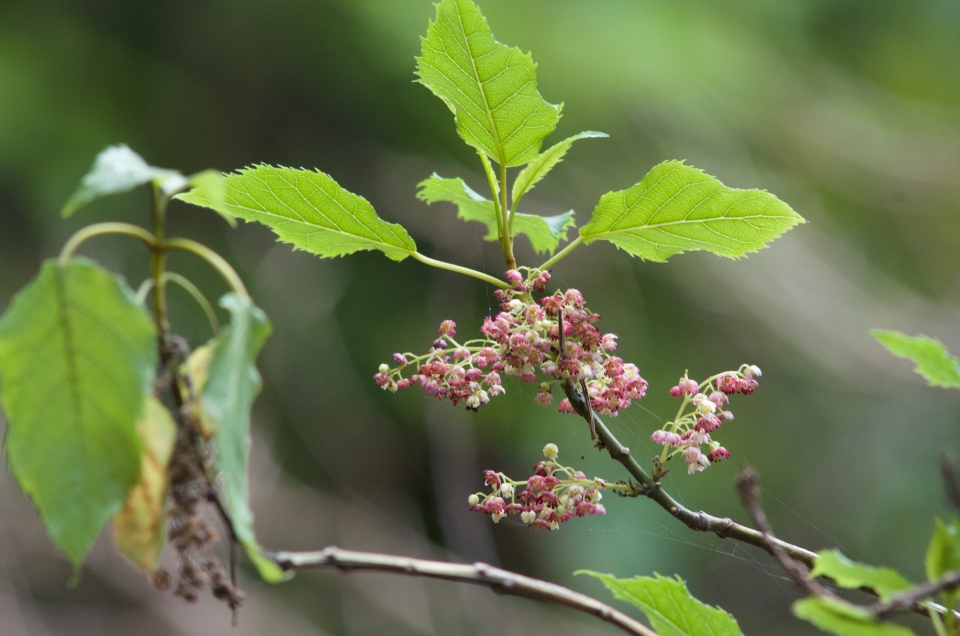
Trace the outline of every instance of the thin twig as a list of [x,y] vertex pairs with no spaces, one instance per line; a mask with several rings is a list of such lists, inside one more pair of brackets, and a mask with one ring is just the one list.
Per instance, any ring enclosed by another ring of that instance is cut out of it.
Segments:
[[831,598],[835,600],[840,599],[817,581],[808,577],[810,570],[802,564],[792,558],[776,543],[773,532],[759,501],[759,494],[756,482],[757,475],[755,470],[749,467],[744,467],[736,478],[737,487],[744,507],[748,512],[761,532],[768,550],[788,573],[797,585],[814,596]]
[[418,576],[485,586],[498,593],[523,597],[568,607],[597,617],[618,627],[627,633],[642,636],[656,636],[656,632],[632,618],[595,599],[559,585],[518,574],[482,563],[462,564],[346,550],[331,546],[317,552],[279,552],[270,556],[284,571],[317,568],[334,568],[346,573],[363,570],[395,573],[411,576]]
[[944,479],[946,492],[953,506],[960,511],[960,484],[957,477],[957,468],[955,458],[948,452],[941,453],[941,469]]
[[[595,413],[588,410],[583,399],[572,384],[563,384],[564,390],[572,406],[576,412],[593,423],[599,439],[612,458],[622,464],[625,468],[637,481],[644,494],[688,527],[696,531],[711,532],[722,538],[730,538],[759,547],[769,552],[769,548],[761,532],[734,522],[728,518],[720,518],[702,511],[696,512],[687,509],[664,490],[659,482],[654,480],[630,453],[629,449],[623,446]],[[794,559],[812,568],[817,555],[810,550],[776,539],[772,540]]]
[[879,602],[868,608],[873,614],[882,617],[897,609],[908,609],[922,613],[926,613],[926,609],[919,607],[919,603],[946,590],[960,587],[960,571],[954,571],[948,573],[937,581],[930,583],[924,583],[899,594],[892,596],[887,602]]

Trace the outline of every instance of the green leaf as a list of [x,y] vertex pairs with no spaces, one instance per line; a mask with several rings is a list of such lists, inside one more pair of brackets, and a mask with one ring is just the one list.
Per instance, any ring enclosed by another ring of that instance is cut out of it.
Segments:
[[171,414],[155,396],[151,395],[146,400],[143,414],[137,423],[138,434],[143,444],[140,463],[141,467],[140,478],[131,490],[123,507],[113,518],[114,535],[118,550],[138,567],[151,572],[156,570],[165,538],[167,471],[176,440],[177,426]]
[[416,245],[402,226],[385,222],[379,218],[367,200],[344,189],[323,172],[259,165],[225,176],[225,198],[219,203],[204,190],[196,189],[178,196],[181,200],[249,221],[257,221],[271,227],[282,240],[321,257],[335,257],[366,250],[380,250],[393,260],[400,261],[416,252]]
[[230,516],[234,533],[266,581],[273,582],[280,581],[285,577],[279,567],[264,556],[254,534],[253,517],[248,498],[247,463],[250,445],[249,432],[251,406],[261,387],[261,378],[253,362],[272,329],[266,315],[247,298],[242,298],[231,292],[222,297],[220,305],[231,312],[231,324],[211,344],[212,352],[201,397],[203,407],[216,424],[214,439],[216,446],[215,466],[222,491],[222,502]]
[[913,585],[898,572],[890,568],[876,567],[852,561],[838,551],[833,550],[819,552],[810,577],[825,576],[832,578],[840,587],[855,589],[866,586],[875,590],[883,601],[887,601],[896,593],[910,588]]
[[522,170],[515,179],[512,191],[512,200],[515,206],[528,191],[561,161],[574,142],[580,139],[589,138],[605,138],[609,136],[604,133],[591,131],[585,131],[562,141],[544,151]]
[[760,249],[786,231],[804,220],[788,206],[769,193],[761,190],[739,190],[726,187],[719,181],[697,169],[676,161],[667,161],[656,166],[636,185],[626,190],[607,193],[600,200],[589,223],[579,230],[586,245],[598,239],[608,240],[634,256],[658,262],[666,261],[670,256],[688,251],[705,250],[726,257],[737,258]]
[[960,360],[950,354],[946,348],[940,341],[921,335],[910,337],[900,332],[881,330],[871,330],[873,337],[896,356],[912,360],[917,365],[915,371],[926,379],[930,385],[951,388],[960,388]]
[[18,294],[0,322],[0,377],[2,381],[2,402],[8,421],[5,443],[9,467],[23,489],[38,507],[48,532],[60,549],[78,566],[104,524],[120,509],[140,474],[140,445],[136,423],[153,380],[157,363],[155,326],[125,283],[88,260],[77,258],[62,267],[52,260],[44,263],[38,277]]
[[911,636],[915,633],[907,628],[890,623],[882,623],[863,609],[842,601],[818,597],[807,597],[794,603],[792,608],[795,615],[814,624],[822,630],[840,636]]
[[[435,174],[419,184],[417,197],[429,204],[440,201],[455,203],[458,207],[458,218],[467,221],[479,221],[487,226],[486,241],[498,241],[498,228],[494,203],[480,195],[459,178],[443,178]],[[567,230],[574,225],[573,210],[559,215],[548,217],[519,213],[514,214],[514,233],[527,235],[536,253],[553,253],[557,248],[560,241],[567,239]]]
[[546,103],[537,90],[535,64],[530,56],[496,41],[479,9],[469,0],[444,0],[437,5],[436,20],[430,23],[426,38],[422,38],[422,56],[417,58],[419,81],[444,101],[454,114],[459,135],[468,143],[502,165],[521,166],[537,157],[543,139],[556,128],[562,106]]
[[925,567],[929,581],[933,582],[942,577],[945,573],[956,570],[960,570],[960,521],[954,519],[949,525],[937,518],[934,534],[928,547],[925,559]]
[[147,164],[140,156],[125,145],[107,147],[96,158],[91,170],[84,176],[80,185],[67,202],[62,211],[62,217],[69,217],[78,209],[98,198],[131,190],[136,187],[155,180],[165,181],[172,180],[180,184],[185,184],[184,178],[176,171],[153,167]]
[[[207,170],[190,176],[187,180],[191,190],[196,192],[198,197],[208,202],[208,206],[228,222],[231,227],[235,228],[237,224],[234,216],[224,211],[224,207],[226,200],[226,183],[223,175],[215,170]],[[184,199],[184,192],[172,197],[176,199]]]
[[667,577],[656,574],[655,578],[638,576],[630,579],[618,579],[613,576],[590,571],[579,571],[574,574],[586,574],[602,581],[615,597],[632,604],[644,612],[653,628],[662,636],[743,636],[735,619],[722,609],[706,605],[691,595],[682,579]]

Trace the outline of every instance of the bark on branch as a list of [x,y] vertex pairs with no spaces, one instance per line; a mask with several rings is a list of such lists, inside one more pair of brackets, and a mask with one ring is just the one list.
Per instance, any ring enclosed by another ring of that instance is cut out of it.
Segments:
[[634,619],[593,598],[558,585],[518,574],[482,563],[460,564],[373,553],[344,550],[332,546],[316,552],[280,552],[269,555],[283,570],[333,568],[345,573],[360,571],[377,571],[466,583],[488,587],[497,593],[518,596],[568,607],[589,614],[614,625],[629,634],[640,636],[657,636],[656,632]]

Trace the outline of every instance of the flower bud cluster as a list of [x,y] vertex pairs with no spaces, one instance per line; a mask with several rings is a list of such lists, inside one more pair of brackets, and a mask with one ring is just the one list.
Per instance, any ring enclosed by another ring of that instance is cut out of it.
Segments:
[[607,487],[606,483],[598,479],[589,480],[583,473],[555,462],[558,452],[555,444],[548,444],[544,449],[544,455],[548,458],[534,466],[534,475],[525,481],[514,481],[502,474],[490,470],[484,471],[484,481],[492,490],[487,493],[481,492],[470,495],[468,503],[473,511],[489,515],[495,523],[509,515],[519,515],[522,522],[532,528],[540,530],[557,530],[560,524],[577,517],[607,514],[604,506],[598,502],[603,498],[600,491]]
[[[454,340],[455,324],[450,319],[441,323],[440,336],[427,355],[393,354],[396,367],[383,364],[374,378],[382,388],[393,391],[416,384],[438,399],[450,398],[454,404],[465,403],[467,408],[475,410],[489,401],[490,397],[505,393],[501,378],[512,377],[524,383],[537,382],[539,373],[547,377],[534,399],[537,404],[547,406],[553,402],[552,387],[562,381],[584,379],[593,410],[601,414],[614,415],[645,394],[647,386],[636,366],[610,354],[617,347],[616,334],[602,334],[596,326],[601,317],[589,311],[580,292],[573,289],[534,299],[533,295],[543,293],[550,280],[550,272],[530,269],[526,278],[517,270],[507,270],[505,277],[513,287],[495,292],[502,311],[485,319],[481,328],[484,338],[459,344]],[[407,379],[402,376],[406,368],[415,362],[417,371]],[[560,403],[561,412],[574,412],[567,399]],[[562,315],[563,338],[559,335]]]
[[723,409],[729,403],[729,395],[737,393],[750,395],[758,385],[755,378],[763,375],[758,367],[751,365],[742,365],[738,371],[728,371],[711,377],[700,384],[686,375],[669,391],[669,395],[684,398],[676,419],[665,423],[662,429],[654,431],[650,439],[664,447],[659,460],[661,466],[676,455],[682,455],[690,474],[703,470],[713,462],[718,462],[729,457],[729,452],[710,436],[726,422],[734,419],[732,412]]

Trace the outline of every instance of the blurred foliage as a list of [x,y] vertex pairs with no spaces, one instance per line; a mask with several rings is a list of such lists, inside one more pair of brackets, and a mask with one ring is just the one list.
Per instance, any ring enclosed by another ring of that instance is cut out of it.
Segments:
[[[601,130],[612,137],[578,145],[524,200],[527,211],[547,215],[574,209],[581,226],[603,192],[630,187],[660,160],[683,159],[736,188],[767,188],[811,222],[738,263],[699,254],[680,255],[665,265],[632,260],[608,245],[582,248],[555,269],[555,284],[580,288],[651,385],[648,397],[610,423],[637,456],[654,456],[648,433],[677,408],[665,392],[686,369],[698,377],[747,362],[763,368],[762,385],[719,435],[732,460],[693,477],[671,472],[667,486],[689,507],[745,521],[730,482],[741,460],[758,467],[770,518],[779,535],[813,549],[840,547],[859,562],[896,567],[916,582],[934,518],[946,505],[936,463],[941,448],[960,446],[958,395],[928,387],[868,336],[872,326],[929,335],[960,351],[960,3],[937,0],[602,2],[485,0],[480,4],[499,40],[533,52],[543,97],[566,105],[553,143],[581,130]],[[434,171],[484,187],[474,152],[460,141],[446,106],[414,81],[415,56],[433,8],[428,0],[223,1],[9,0],[0,4],[0,308],[84,222],[108,219],[146,222],[148,201],[143,191],[92,203],[81,219],[59,220],[59,211],[100,149],[124,142],[151,162],[190,174],[210,167],[229,170],[260,162],[322,170],[367,199],[387,221],[404,223],[424,253],[499,274],[498,245],[483,242],[482,228],[415,199],[416,185]],[[730,611],[746,633],[810,633],[788,613],[797,591],[763,553],[686,530],[657,507],[633,500],[611,500],[607,517],[577,520],[556,533],[538,534],[469,513],[464,501],[486,467],[520,474],[536,461],[545,442],[558,443],[563,459],[592,475],[622,477],[618,466],[592,449],[582,422],[533,405],[534,387],[515,385],[476,416],[415,394],[385,395],[369,378],[392,351],[424,349],[445,317],[455,319],[462,334],[477,329],[493,300],[482,282],[369,253],[324,262],[276,243],[268,229],[244,224],[232,231],[214,215],[174,202],[170,235],[188,235],[219,249],[236,265],[276,328],[259,359],[265,388],[254,409],[253,491],[258,537],[267,548],[310,549],[327,545],[494,562],[596,594],[596,585],[571,575],[583,567],[620,576],[680,574],[697,598]],[[249,604],[241,615],[241,633],[411,634],[566,633],[612,634],[605,626],[480,591],[364,575],[308,574],[276,588],[261,587],[245,569]],[[187,608],[157,593],[117,556],[96,550],[75,590],[64,587],[70,571],[42,536],[36,516],[4,475],[0,496],[0,619],[10,633],[164,633],[227,633],[229,618],[213,602]],[[100,238],[83,251],[137,284],[148,274],[142,246]],[[196,347],[210,337],[203,314],[174,289],[171,319]],[[225,289],[218,276],[184,254],[170,260],[215,298]]]

